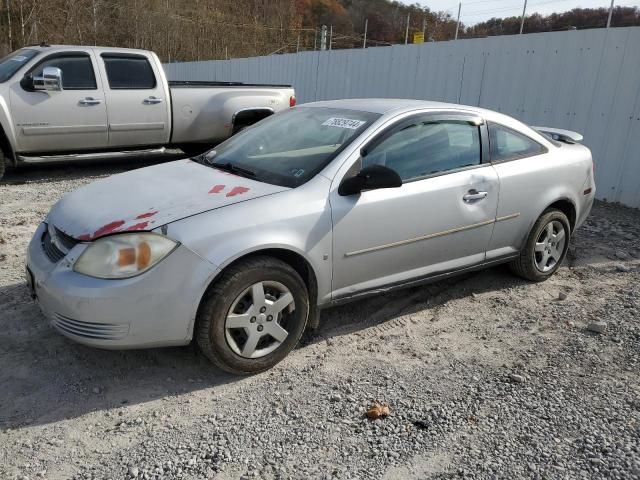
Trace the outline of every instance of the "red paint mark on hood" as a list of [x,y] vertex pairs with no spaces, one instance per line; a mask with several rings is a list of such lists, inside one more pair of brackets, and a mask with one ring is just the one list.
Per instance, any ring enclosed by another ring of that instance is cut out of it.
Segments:
[[215,185],[214,188],[213,186],[209,192],[209,194],[220,193],[225,187],[225,185]]
[[138,223],[127,228],[123,231],[137,231],[146,229],[150,223],[147,221],[144,222]]
[[117,220],[119,221],[114,221],[105,225],[99,229],[95,231],[92,237],[97,238],[116,232],[118,228],[125,224],[125,220]]
[[144,213],[137,216],[136,219],[142,219],[151,217],[157,214],[159,212],[157,211],[149,211],[151,212]]
[[245,187],[237,186],[239,187],[234,187],[230,192],[226,194],[227,197],[231,197],[248,192],[250,189]]

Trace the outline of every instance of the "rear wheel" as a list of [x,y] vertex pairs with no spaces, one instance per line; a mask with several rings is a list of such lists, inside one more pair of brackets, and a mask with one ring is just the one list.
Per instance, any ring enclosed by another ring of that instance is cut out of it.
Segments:
[[305,329],[309,313],[309,299],[306,286],[296,271],[287,264],[277,259],[267,256],[250,258],[230,267],[208,291],[199,311],[196,328],[196,340],[204,354],[218,367],[235,374],[250,374],[266,370],[278,363],[296,346]]
[[523,278],[537,282],[546,280],[557,271],[566,256],[568,249],[570,234],[570,227],[568,219],[563,212],[554,209],[545,211],[533,226],[524,248],[521,252],[519,257],[510,264],[512,271]]

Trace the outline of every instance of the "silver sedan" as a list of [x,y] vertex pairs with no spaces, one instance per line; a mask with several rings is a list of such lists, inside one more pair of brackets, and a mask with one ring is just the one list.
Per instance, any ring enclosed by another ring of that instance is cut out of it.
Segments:
[[28,249],[27,278],[43,311],[61,333],[78,342],[104,348],[136,348],[187,344],[194,339],[207,357],[223,369],[240,374],[259,372],[276,364],[294,348],[307,326],[317,326],[321,308],[396,288],[401,288],[500,263],[509,263],[516,274],[533,281],[545,280],[559,268],[566,254],[570,236],[588,216],[595,192],[592,156],[577,133],[549,128],[531,128],[503,114],[473,107],[411,100],[368,99],[310,103],[270,117],[232,138],[201,157],[144,168],[94,182],[62,198],[36,231]]

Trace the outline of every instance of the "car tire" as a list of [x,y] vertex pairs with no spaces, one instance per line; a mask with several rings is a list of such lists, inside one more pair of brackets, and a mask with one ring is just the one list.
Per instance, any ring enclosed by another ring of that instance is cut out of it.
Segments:
[[[540,216],[529,233],[525,246],[520,253],[519,257],[510,263],[511,270],[518,276],[534,282],[540,282],[546,280],[556,272],[564,260],[568,250],[571,228],[567,216],[561,211],[554,209],[548,209]],[[560,231],[565,232],[560,240]]]
[[[305,330],[309,315],[309,295],[305,284],[300,276],[291,266],[280,260],[269,256],[256,256],[239,262],[225,270],[220,278],[208,289],[198,311],[195,336],[201,351],[218,367],[233,374],[246,375],[265,371],[280,362],[298,343]],[[277,309],[291,300],[279,313]]]

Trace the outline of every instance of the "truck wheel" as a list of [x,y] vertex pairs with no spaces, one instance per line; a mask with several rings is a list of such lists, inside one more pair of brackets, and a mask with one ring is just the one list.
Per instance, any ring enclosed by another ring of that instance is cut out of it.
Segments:
[[512,271],[525,279],[536,282],[544,281],[557,271],[567,254],[570,236],[570,226],[567,216],[559,210],[551,209],[543,213],[534,225],[528,237],[524,248],[521,252],[519,257],[510,264]]
[[248,259],[230,267],[209,289],[198,311],[195,336],[200,349],[218,367],[231,373],[241,375],[257,373],[271,368],[283,359],[297,344],[305,329],[309,314],[309,295],[303,280],[293,268],[277,259],[265,255]]

